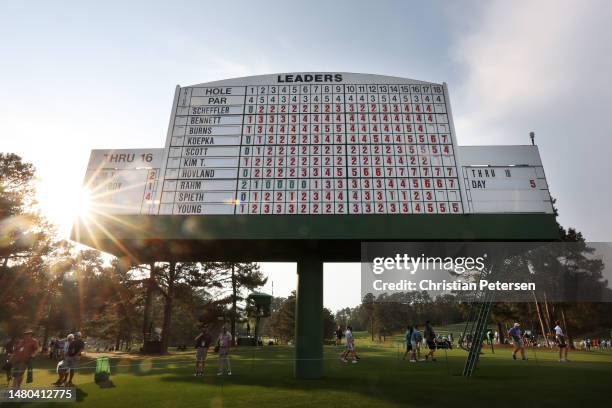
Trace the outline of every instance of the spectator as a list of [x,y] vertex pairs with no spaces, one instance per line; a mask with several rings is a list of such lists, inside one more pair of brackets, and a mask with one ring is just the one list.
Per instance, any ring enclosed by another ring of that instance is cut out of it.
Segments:
[[13,388],[18,389],[20,388],[28,365],[38,352],[39,344],[37,340],[33,338],[33,331],[29,329],[24,331],[22,339],[15,345],[10,361],[12,366]]
[[76,367],[81,355],[85,345],[83,341],[81,332],[76,332],[74,335],[74,340],[69,343],[66,349],[66,355],[64,359],[67,363],[67,368],[69,368],[69,378],[66,386],[71,387],[75,386],[72,381],[74,376]]
[[196,369],[195,376],[203,376],[204,372],[207,355],[208,350],[212,342],[212,338],[208,330],[208,326],[204,324],[201,329],[201,333],[195,338],[196,358]]
[[509,337],[511,338],[513,342],[515,347],[512,354],[512,358],[516,361],[516,351],[520,351],[521,356],[521,360],[527,360],[525,354],[523,334],[520,327],[520,323],[514,323],[514,325],[508,332]]
[[436,361],[434,355],[436,348],[436,334],[431,325],[430,321],[426,321],[425,326],[424,333],[424,337],[427,344],[429,350],[425,357],[426,362],[430,357],[432,361]]
[[420,346],[423,339],[422,336],[421,332],[419,330],[417,325],[415,325],[411,336],[411,346],[412,350],[411,357],[411,362],[415,362],[420,361]]
[[412,349],[411,338],[413,330],[413,326],[409,324],[405,333],[405,337],[406,349],[404,356],[403,354],[403,359],[405,359],[408,354],[411,353]]
[[[564,334],[559,321],[557,321],[554,329],[555,331],[555,337],[557,345],[559,349],[559,362],[567,362],[567,356],[568,350],[565,333]],[[563,356],[564,353],[564,358]]]
[[341,345],[342,343],[343,332],[340,325],[338,325],[336,330],[335,333],[336,345]]
[[224,325],[220,334],[218,338],[219,354],[219,361],[218,376],[222,375],[225,367],[228,376],[231,376],[231,369],[229,357],[229,351],[232,339],[231,335],[228,331],[226,326]]
[[357,357],[355,349],[354,338],[352,332],[352,327],[347,325],[347,329],[345,333],[346,341],[345,345],[345,349],[341,357],[341,361],[348,362],[347,357],[351,354],[353,358],[353,363],[357,363],[358,358]]
[[3,370],[5,370],[6,374],[7,383],[10,383],[12,376],[12,366],[10,362],[11,355],[13,354],[16,343],[16,337],[11,337],[9,341],[4,344],[4,349],[5,357],[3,366]]
[[60,352],[62,355],[62,359],[57,365],[56,370],[59,376],[57,381],[52,385],[59,386],[63,385],[66,381],[70,370],[69,363],[66,359],[68,352],[68,348],[70,343],[74,340],[74,335],[70,333],[67,337],[66,341],[63,342],[65,348]]

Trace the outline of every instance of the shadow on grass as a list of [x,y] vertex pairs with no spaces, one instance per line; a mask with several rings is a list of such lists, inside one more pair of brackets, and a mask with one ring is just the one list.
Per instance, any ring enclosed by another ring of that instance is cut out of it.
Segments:
[[[326,348],[324,364],[325,378],[314,380],[300,380],[293,378],[293,348],[279,348],[270,349],[236,349],[230,356],[234,376],[215,376],[219,361],[214,354],[210,353],[204,378],[193,376],[195,359],[193,353],[152,358],[111,360],[111,376],[128,375],[145,378],[149,376],[159,384],[202,384],[212,389],[214,395],[228,396],[235,393],[243,398],[253,391],[253,402],[258,401],[256,394],[265,388],[271,392],[265,397],[275,399],[277,391],[286,392],[283,398],[300,398],[290,393],[295,391],[307,393],[320,400],[330,393],[336,393],[336,398],[344,398],[343,393],[401,405],[469,407],[493,404],[497,407],[548,406],[578,406],[583,404],[584,394],[603,403],[609,398],[609,379],[612,373],[612,364],[577,364],[572,367],[555,365],[551,360],[541,364],[531,360],[525,364],[501,358],[482,359],[476,376],[468,379],[459,375],[465,361],[465,355],[446,355],[440,351],[437,362],[410,363],[401,359],[402,353],[390,348],[363,348],[359,364],[346,364],[339,361],[337,348]],[[503,397],[516,394],[518,389],[522,397],[517,400]],[[88,394],[77,394],[77,400],[82,401]],[[89,372],[93,376],[93,367]]]
[[[250,363],[247,359],[236,359],[232,362],[234,375],[230,377],[214,377],[197,380],[176,370],[167,370],[160,380],[168,383],[187,382],[203,382],[209,386],[221,385],[220,393],[226,393],[250,387],[266,388],[270,390],[297,391],[309,393],[343,392],[398,404],[410,404],[416,406],[451,406],[456,407],[490,405],[493,401],[497,407],[546,406],[576,406],[582,404],[584,395],[590,395],[593,400],[603,403],[609,399],[609,379],[612,372],[612,364],[604,365],[599,364],[573,367],[570,372],[564,366],[538,364],[532,361],[521,364],[508,359],[489,359],[482,362],[474,377],[468,378],[459,376],[466,358],[462,355],[447,356],[440,354],[437,362],[410,363],[397,357],[397,353],[388,352],[386,356],[380,356],[378,349],[370,354],[365,351],[359,364],[343,364],[336,358],[324,360],[325,378],[314,380],[300,380],[293,378],[293,361],[280,360],[280,356],[290,358],[293,353],[287,352],[266,359]],[[518,389],[521,394],[520,400],[508,399],[501,396],[515,394]],[[567,374],[571,374],[572,382],[567,382]],[[568,385],[559,387],[560,382]]]

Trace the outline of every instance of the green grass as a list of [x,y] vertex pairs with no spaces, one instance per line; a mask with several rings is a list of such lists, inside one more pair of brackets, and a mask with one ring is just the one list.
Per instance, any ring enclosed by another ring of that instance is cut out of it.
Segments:
[[[319,407],[419,407],[430,406],[467,407],[492,406],[496,408],[508,406],[517,407],[527,406],[548,407],[583,406],[587,401],[590,407],[609,406],[612,372],[612,352],[570,353],[570,363],[559,363],[555,352],[528,350],[529,361],[512,361],[509,348],[499,348],[494,355],[485,349],[475,376],[469,379],[459,376],[467,353],[461,350],[450,350],[445,357],[443,349],[437,352],[438,362],[409,363],[400,359],[402,351],[393,340],[383,345],[369,343],[364,333],[359,333],[357,343],[361,361],[357,364],[345,364],[338,360],[338,348],[325,347],[325,380],[297,380],[293,378],[293,348],[284,345],[257,349],[239,348],[232,352],[232,377],[216,377],[217,355],[210,354],[205,378],[193,377],[193,352],[184,352],[162,357],[147,358],[117,353],[112,360],[112,388],[101,388],[93,382],[93,368],[81,369],[75,377],[80,406],[114,408],[131,407]],[[54,365],[48,360],[41,358],[36,360],[33,387],[47,386],[55,380]],[[57,404],[46,404],[52,407],[61,406]]]

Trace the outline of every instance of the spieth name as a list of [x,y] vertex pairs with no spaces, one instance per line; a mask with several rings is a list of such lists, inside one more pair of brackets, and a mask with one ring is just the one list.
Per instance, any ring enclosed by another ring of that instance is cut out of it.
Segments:
[[479,282],[447,281],[445,280],[438,282],[430,280],[422,280],[418,282],[414,282],[409,280],[402,280],[395,282],[384,282],[381,280],[375,280],[373,283],[373,289],[377,291],[413,291],[417,290],[422,291],[471,291],[488,289],[494,291],[534,291],[536,287],[535,283],[519,282],[499,282],[501,281],[490,282],[486,280],[480,280]]

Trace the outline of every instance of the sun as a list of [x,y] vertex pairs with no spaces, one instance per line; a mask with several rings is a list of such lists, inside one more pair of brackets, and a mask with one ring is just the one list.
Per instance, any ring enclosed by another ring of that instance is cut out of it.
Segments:
[[50,221],[56,225],[58,234],[62,237],[67,238],[70,234],[72,227],[76,222],[87,222],[91,220],[92,216],[92,193],[88,188],[81,186],[70,189],[57,184],[51,184],[47,185],[41,183],[37,195],[38,205],[42,214]]
[[86,220],[91,217],[92,203],[92,192],[88,188],[82,187],[77,193],[77,197],[75,197],[74,206],[74,212],[75,216],[83,220]]

